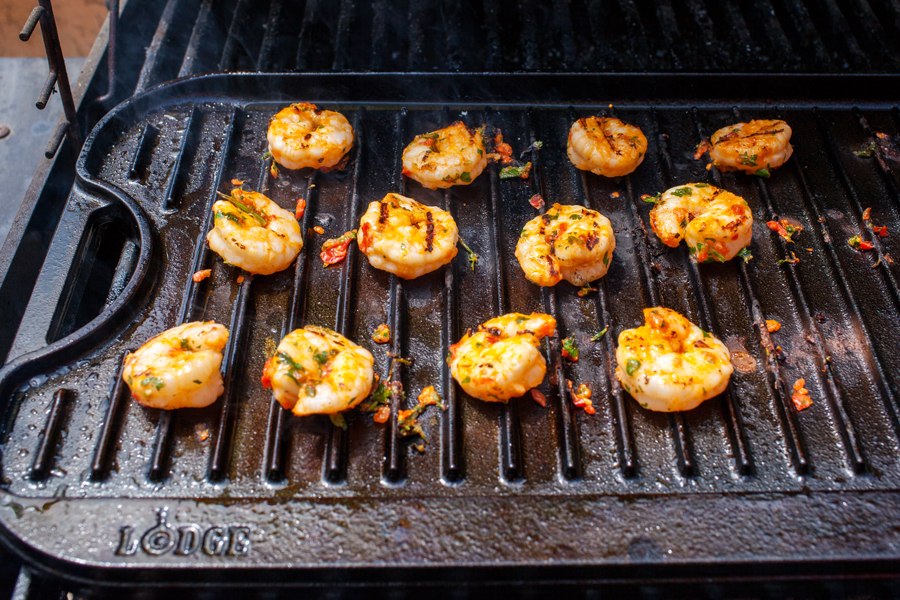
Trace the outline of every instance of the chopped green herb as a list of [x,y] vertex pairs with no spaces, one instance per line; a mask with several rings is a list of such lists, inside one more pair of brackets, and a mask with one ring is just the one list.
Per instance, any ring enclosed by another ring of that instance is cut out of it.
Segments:
[[646,194],[641,196],[641,199],[645,202],[653,204],[657,204],[659,202],[663,192],[660,192],[655,195],[651,196]]
[[629,376],[633,376],[633,375],[641,366],[641,361],[636,359],[631,358],[626,361],[626,371]]
[[231,213],[224,213],[221,211],[216,211],[215,216],[216,219],[227,219],[242,225],[243,221],[238,216]]
[[576,341],[572,338],[568,337],[562,340],[562,355],[567,358],[568,358],[574,362],[578,360],[579,356],[579,350],[577,346]]
[[747,166],[753,166],[753,167],[757,166],[756,161],[758,157],[758,154],[749,155],[749,152],[744,152],[740,154],[740,163]]
[[768,169],[762,168],[764,169],[759,169],[755,171],[754,175],[764,178],[769,178],[770,176],[770,172]]
[[180,338],[180,347],[184,350],[192,350],[192,348],[190,344],[188,339],[184,338]]
[[708,248],[709,256],[702,262],[725,262],[724,256],[712,248]]
[[460,175],[459,179],[464,182],[467,183],[471,182],[471,177],[469,173],[470,172],[464,172]]
[[593,336],[590,341],[598,341],[607,333],[608,329],[608,326],[601,331]]
[[469,255],[468,260],[473,272],[475,269],[475,265],[479,259],[479,255],[474,252],[465,242],[460,236],[459,240],[462,245]]
[[340,428],[345,431],[348,429],[348,425],[344,416],[341,412],[328,415],[333,425]]
[[580,220],[584,217],[582,215],[578,214],[573,214],[568,218],[571,220]]
[[157,377],[153,376],[149,376],[140,381],[140,386],[149,386],[151,385],[155,387],[157,391],[165,387],[165,382],[161,379]]
[[326,351],[318,351],[314,353],[314,360],[320,364],[324,364],[329,359],[329,353]]
[[217,192],[219,196],[231,203],[233,205],[253,218],[259,225],[264,226],[266,225],[266,220],[251,207],[241,202],[232,196],[227,195],[220,192]]
[[507,166],[500,170],[499,177],[500,179],[519,178],[526,179],[530,172],[532,164],[533,163],[529,162],[522,166],[518,167],[516,166]]
[[877,148],[874,142],[870,143],[866,149],[862,151],[854,151],[853,153],[857,156],[863,158],[871,158],[876,155]]
[[202,381],[198,380],[193,380],[193,384],[194,383],[198,385],[202,385]]
[[745,263],[750,261],[753,257],[750,251],[749,247],[745,246],[737,253],[737,256],[743,259]]
[[708,338],[712,337],[711,334],[705,331],[703,331],[703,336],[704,338]]
[[316,395],[316,390],[315,386],[311,385],[306,385],[305,388],[305,392],[306,396],[311,397],[315,397]]
[[692,195],[692,187],[684,187],[672,191],[672,194],[678,197],[682,197]]
[[694,184],[694,187],[699,188],[704,188],[709,187],[709,184],[705,183],[698,183]]
[[605,252],[602,260],[604,265],[604,266],[608,266],[610,261],[611,257],[608,252]]

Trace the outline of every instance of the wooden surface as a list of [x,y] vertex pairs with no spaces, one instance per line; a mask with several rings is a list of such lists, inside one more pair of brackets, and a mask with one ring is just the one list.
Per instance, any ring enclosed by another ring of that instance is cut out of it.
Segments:
[[[104,0],[55,0],[53,4],[63,52],[66,57],[86,57],[90,51],[97,35],[107,15]],[[36,30],[28,42],[19,41],[18,36],[33,7],[37,6],[37,0],[0,0],[0,57],[45,57],[41,33]]]

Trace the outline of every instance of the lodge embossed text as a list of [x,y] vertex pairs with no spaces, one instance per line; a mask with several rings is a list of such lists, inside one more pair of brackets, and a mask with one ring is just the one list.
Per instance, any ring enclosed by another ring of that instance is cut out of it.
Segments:
[[159,510],[157,524],[142,532],[130,525],[120,526],[118,543],[116,554],[122,556],[132,556],[139,552],[152,556],[159,556],[171,553],[182,556],[194,554],[198,552],[211,556],[236,556],[248,554],[250,546],[250,528],[245,526],[225,525],[215,525],[201,526],[193,523],[174,525],[167,523],[167,511]]

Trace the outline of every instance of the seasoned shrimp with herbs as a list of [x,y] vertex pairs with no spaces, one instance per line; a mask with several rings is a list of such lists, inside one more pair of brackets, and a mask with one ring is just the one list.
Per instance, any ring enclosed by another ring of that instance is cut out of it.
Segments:
[[367,257],[373,267],[393,273],[405,279],[412,279],[435,270],[451,261],[457,255],[458,228],[451,214],[438,208],[423,205],[412,199],[396,194],[388,194],[380,201],[372,202],[363,216],[357,234],[357,239],[360,249]]
[[144,406],[162,409],[175,409],[187,407],[204,407],[213,403],[224,390],[223,381],[219,370],[223,358],[222,351],[227,342],[229,335],[227,328],[213,321],[186,323],[163,332],[148,341],[137,350],[125,357],[122,378],[129,387],[134,398]]
[[751,211],[743,198],[705,183],[694,183],[672,188],[660,194],[657,198],[645,197],[647,201],[656,202],[650,213],[650,221],[653,230],[664,244],[674,248],[684,239],[693,258],[699,262],[724,262],[738,255],[751,242],[753,219]]
[[518,241],[515,254],[528,280],[540,286],[553,286],[564,279],[578,287],[603,277],[607,272],[615,246],[615,238],[610,221],[600,213],[577,205],[566,205],[554,204],[547,212],[526,223]]
[[481,174],[487,164],[482,130],[469,128],[460,120],[447,127],[424,135],[417,135],[414,139],[404,150],[402,156],[403,174],[417,181],[428,189],[448,188],[454,185],[468,185]]
[[541,339],[555,333],[556,321],[550,315],[535,313],[528,315],[513,313],[492,319],[480,325],[474,333],[470,329],[459,342],[450,347],[449,366],[452,375],[468,395],[489,402],[506,402],[511,398],[521,396],[541,383],[546,371],[546,363],[540,351]]
[[[720,129],[712,135],[708,146],[710,157],[714,165],[723,171],[738,170],[768,178],[772,169],[780,167],[789,159],[793,151],[790,141],[792,130],[784,120],[753,120],[748,123],[737,123]],[[702,144],[698,151],[698,158],[707,147]]]
[[622,331],[618,339],[616,375],[626,391],[645,408],[655,411],[669,412],[690,410],[725,390],[733,370],[728,349],[723,343],[675,311],[661,307],[644,309],[645,326]]
[[292,332],[285,336],[277,347],[276,354],[267,361],[263,370],[262,383],[266,388],[272,388],[275,399],[286,409],[298,416],[317,414],[334,414],[353,408],[369,395],[374,379],[372,354],[341,335],[327,328],[310,325]]
[[231,195],[219,194],[222,199],[214,203],[214,227],[207,236],[208,246],[226,262],[239,267],[251,273],[266,275],[281,271],[289,266],[303,246],[300,227],[292,213],[282,208],[261,193],[237,189],[232,190]]
[[568,135],[567,153],[571,161],[578,169],[590,171],[595,174],[610,177],[624,176],[634,171],[643,161],[647,148],[647,139],[641,130],[616,118],[612,118],[592,116],[580,119],[573,124]]
[[270,120],[267,135],[269,150],[275,162],[286,168],[294,170],[309,167],[317,169],[334,167],[341,161],[354,144],[354,134],[352,126],[341,113],[320,109],[313,103],[297,103],[284,108]]

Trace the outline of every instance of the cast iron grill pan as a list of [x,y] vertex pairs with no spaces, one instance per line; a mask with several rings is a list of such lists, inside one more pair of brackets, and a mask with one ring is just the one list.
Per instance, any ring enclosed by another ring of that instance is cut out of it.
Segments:
[[[149,577],[170,581],[237,576],[246,581],[278,569],[303,567],[311,579],[337,566],[349,577],[404,579],[418,567],[450,567],[496,579],[513,568],[516,576],[626,574],[710,575],[722,565],[754,564],[757,570],[889,569],[896,564],[898,456],[898,271],[900,221],[895,163],[883,153],[868,159],[857,156],[881,132],[897,136],[898,110],[881,92],[897,82],[892,77],[528,76],[349,76],[226,75],[194,78],[166,85],[118,106],[92,133],[79,159],[77,183],[23,321],[36,324],[13,344],[21,356],[0,373],[4,411],[2,520],[7,539],[44,569],[113,581]],[[282,411],[258,382],[263,363],[283,334],[305,323],[332,327],[373,351],[379,373],[387,373],[388,351],[415,358],[415,366],[394,371],[409,398],[397,398],[389,427],[353,412],[346,432],[321,417],[297,419]],[[623,392],[613,376],[615,340],[622,330],[642,323],[642,308],[659,304],[678,310],[747,357],[725,394],[688,413],[669,415],[647,412]],[[354,245],[345,263],[325,269],[317,256],[323,241],[356,227],[364,208],[392,191],[453,211],[463,238],[481,256],[473,272],[462,251],[450,266],[411,282],[371,268]],[[449,377],[445,353],[467,328],[509,311],[544,311],[557,317],[559,335],[545,343],[547,408],[526,397],[502,406],[469,399]],[[227,391],[213,406],[174,413],[141,408],[119,381],[122,356],[165,328],[195,319],[214,319],[232,330],[223,365]],[[544,290],[525,281],[513,253],[519,230],[536,212],[527,201],[536,192],[552,202],[583,204],[611,218],[618,242],[612,265],[597,292],[581,298],[568,283]],[[754,213],[753,261],[695,266],[684,247],[668,251],[651,233],[641,196],[698,180],[724,187],[746,198]],[[304,197],[304,249],[291,269],[271,276],[253,277],[225,265],[203,245],[216,190],[229,191],[233,177],[263,191],[288,210]],[[517,152],[542,139],[531,179],[500,180],[493,165],[471,185],[432,192],[400,176],[400,151],[414,136],[457,121],[499,127]],[[359,140],[346,169],[325,174],[284,170],[273,180],[264,161],[266,121],[287,102],[305,100],[346,114]],[[794,129],[795,155],[769,179],[708,171],[692,157],[699,140],[732,121],[784,117]],[[573,120],[603,111],[641,127],[650,141],[645,162],[631,177],[607,179],[576,171],[565,155],[565,137]],[[427,450],[421,455],[395,433],[397,415],[427,384],[437,387],[449,409],[424,413]],[[862,212],[869,206],[872,221],[891,232],[863,254],[845,242],[864,230]],[[572,405],[565,381],[592,384],[597,413],[590,417]],[[797,219],[806,229],[789,245],[763,224],[777,216]],[[815,404],[800,414],[791,405],[790,386],[803,377]],[[560,359],[560,338],[575,337],[582,351],[577,364]],[[392,325],[390,348],[372,343],[370,333],[382,322]],[[211,278],[194,284],[191,273],[211,267]],[[783,323],[778,334],[765,331],[765,318]]]

